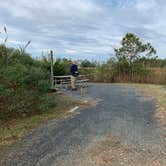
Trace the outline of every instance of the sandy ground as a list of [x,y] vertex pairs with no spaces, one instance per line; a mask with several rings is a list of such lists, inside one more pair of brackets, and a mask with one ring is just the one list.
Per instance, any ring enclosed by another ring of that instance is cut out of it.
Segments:
[[[77,113],[72,117],[60,121],[54,120],[49,121],[41,126],[30,134],[14,147],[9,152],[5,159],[0,161],[0,165],[8,166],[24,166],[22,165],[31,166],[94,166],[109,166],[113,165],[140,166],[153,166],[166,165],[166,141],[165,133],[157,122],[154,115],[156,108],[153,99],[149,97],[145,97],[138,93],[131,87],[123,85],[99,84],[91,84],[82,99],[89,99],[93,100],[98,104],[94,107],[86,108]],[[79,92],[74,92],[74,95],[80,97]]]

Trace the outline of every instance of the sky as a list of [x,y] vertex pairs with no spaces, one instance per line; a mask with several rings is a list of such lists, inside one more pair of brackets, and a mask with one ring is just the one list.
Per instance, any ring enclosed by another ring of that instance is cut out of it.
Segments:
[[26,50],[34,57],[40,57],[42,53],[46,54],[51,48],[54,52],[54,57],[62,58],[64,57],[72,59],[86,59],[98,61],[105,61],[114,54],[113,47],[119,47],[122,37],[129,32],[134,33],[140,37],[143,42],[150,42],[157,51],[157,55],[161,58],[166,58],[166,0],[88,0],[36,0],[38,1],[30,0],[0,0],[0,33],[0,39],[2,43],[5,37],[2,27],[6,26],[8,31],[8,41],[6,45],[17,48],[25,45],[31,39],[31,43]]

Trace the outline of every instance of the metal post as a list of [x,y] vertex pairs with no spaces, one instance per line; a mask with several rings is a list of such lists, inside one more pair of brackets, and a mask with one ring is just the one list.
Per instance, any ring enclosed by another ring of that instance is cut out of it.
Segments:
[[53,51],[51,49],[50,53],[51,57],[51,89],[54,89],[54,78],[53,65]]

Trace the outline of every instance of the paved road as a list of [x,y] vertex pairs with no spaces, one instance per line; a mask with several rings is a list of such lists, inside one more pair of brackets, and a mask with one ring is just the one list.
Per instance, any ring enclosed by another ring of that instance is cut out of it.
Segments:
[[[83,153],[84,150],[91,144],[103,137],[109,136],[113,137],[114,136],[119,137],[123,144],[135,145],[140,151],[146,151],[150,157],[150,155],[160,157],[162,158],[162,164],[166,165],[165,161],[163,159],[166,153],[166,146],[165,142],[164,131],[162,130],[154,117],[155,105],[152,99],[144,97],[140,94],[136,93],[134,89],[128,86],[122,85],[98,84],[94,84],[89,87],[85,96],[84,97],[92,98],[98,102],[97,106],[95,107],[82,110],[77,114],[72,117],[60,121],[52,120],[42,126],[34,131],[28,136],[10,152],[6,160],[0,162],[0,165],[11,165],[40,166],[71,166],[84,165],[83,162],[87,159]],[[133,161],[133,165],[140,165],[139,160]],[[85,165],[93,165],[92,161]]]

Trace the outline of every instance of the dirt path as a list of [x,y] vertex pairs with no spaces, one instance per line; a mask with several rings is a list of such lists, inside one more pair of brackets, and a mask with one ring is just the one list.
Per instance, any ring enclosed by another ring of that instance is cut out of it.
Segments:
[[28,136],[10,152],[6,159],[0,162],[0,165],[16,165],[37,166],[41,165],[46,166],[94,166],[127,165],[139,165],[161,165],[166,166],[166,143],[164,131],[162,130],[154,117],[155,105],[152,99],[144,97],[128,86],[103,84],[95,84],[88,87],[87,97],[92,98],[98,102],[97,106],[92,108],[82,110],[82,111],[74,116],[64,120],[58,121],[52,120],[42,126],[34,131]]

